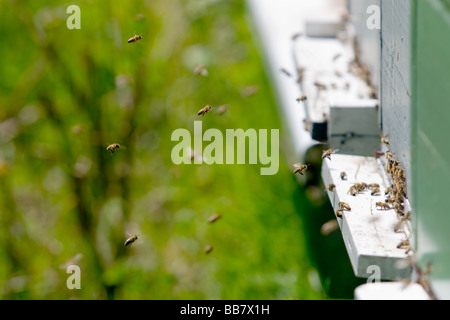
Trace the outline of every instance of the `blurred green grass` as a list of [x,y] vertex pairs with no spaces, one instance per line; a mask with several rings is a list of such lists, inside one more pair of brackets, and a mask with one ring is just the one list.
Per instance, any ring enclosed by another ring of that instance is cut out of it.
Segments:
[[[297,210],[305,210],[306,196],[281,157],[279,173],[273,176],[260,176],[259,165],[173,165],[170,156],[172,147],[171,134],[176,128],[186,128],[192,132],[197,111],[208,103],[214,106],[229,104],[229,109],[222,117],[211,113],[202,118],[203,128],[236,129],[272,129],[280,127],[275,101],[262,66],[261,57],[250,35],[244,1],[170,0],[132,2],[92,1],[63,2],[46,0],[42,2],[0,1],[0,71],[0,211],[0,298],[8,299],[318,299],[327,297],[314,283],[315,267],[309,260],[305,227]],[[81,290],[67,290],[65,266],[79,253],[82,257],[73,261],[81,267]],[[68,30],[66,8],[72,3],[81,7],[81,30]],[[199,63],[206,64],[209,73],[207,77],[193,75],[193,70]],[[137,234],[139,238],[129,249],[123,246],[127,233]],[[206,219],[218,211],[224,217],[212,225]],[[125,42],[136,33],[144,37],[136,45]],[[105,148],[112,143],[124,145],[112,155]],[[207,256],[202,250],[209,243],[215,248]],[[259,89],[252,95],[245,95],[248,86]]]

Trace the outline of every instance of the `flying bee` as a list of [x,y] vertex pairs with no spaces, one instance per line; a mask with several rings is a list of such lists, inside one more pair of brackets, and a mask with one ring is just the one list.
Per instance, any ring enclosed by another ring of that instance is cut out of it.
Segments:
[[228,110],[229,106],[228,104],[224,104],[226,105],[222,105],[217,108],[216,112],[218,115],[222,115],[224,113]]
[[111,151],[112,154],[116,151],[114,150],[120,148],[120,145],[116,143],[114,144],[112,144],[107,147],[106,150]]
[[209,254],[213,249],[214,248],[210,245],[208,245],[204,248],[204,252],[207,254]]
[[389,141],[387,136],[382,136],[381,139],[381,143],[388,145],[390,145]]
[[338,204],[340,209],[342,210],[351,211],[351,207],[345,202],[339,202],[339,204]]
[[339,225],[336,219],[334,219],[327,222],[322,225],[320,231],[323,236],[327,236],[339,228]]
[[376,202],[376,207],[378,207],[382,210],[388,210],[392,209],[390,205],[388,204],[390,203],[382,202]]
[[212,110],[212,106],[208,105],[205,106],[205,107],[198,111],[197,115],[202,115],[202,116],[211,110]]
[[128,39],[128,43],[133,43],[133,44],[137,42],[138,40],[142,39],[142,35],[134,35],[132,38]]
[[298,102],[302,102],[308,99],[307,98],[307,97],[303,95],[303,96],[298,97],[296,100]]
[[194,74],[196,75],[200,75],[206,77],[208,75],[208,71],[205,66],[206,65],[201,64],[197,66],[194,70]]
[[378,195],[380,194],[380,190],[379,187],[374,187],[373,189],[372,187],[371,195],[373,196]]
[[353,196],[359,195],[358,194],[359,192],[358,191],[354,186],[351,186],[348,192],[350,194]]
[[340,173],[340,176],[341,180],[347,180],[347,176],[346,171],[345,173],[344,171]]
[[322,160],[326,158],[329,158],[327,159],[331,160],[331,154],[335,153],[339,151],[339,149],[333,149],[333,148],[323,151],[322,158],[321,156]]
[[293,172],[294,174],[299,173],[301,175],[303,175],[303,173],[310,165],[311,164],[304,165],[306,164],[301,165],[303,164],[294,164],[295,170]]
[[208,219],[208,223],[213,223],[220,219],[223,216],[219,213],[215,214]]
[[137,235],[133,235],[131,236],[125,241],[124,246],[126,247],[130,245],[135,242],[138,238]]
[[292,77],[292,74],[290,72],[283,68],[282,68],[279,70],[287,76],[290,77]]
[[336,185],[332,183],[328,184],[326,189],[332,192],[334,192],[336,188]]

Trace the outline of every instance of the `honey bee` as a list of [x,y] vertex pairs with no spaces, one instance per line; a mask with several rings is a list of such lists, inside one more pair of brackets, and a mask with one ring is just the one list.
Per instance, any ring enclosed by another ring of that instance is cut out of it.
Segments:
[[385,195],[392,194],[393,190],[393,188],[392,187],[388,187],[385,191]]
[[295,170],[293,172],[294,174],[299,173],[301,175],[303,175],[303,172],[311,165],[309,164],[305,165],[299,164],[294,164]]
[[410,247],[410,243],[408,239],[403,239],[405,240],[401,240],[399,244],[398,243],[397,248],[408,248]]
[[331,159],[331,154],[335,153],[339,151],[339,149],[334,149],[333,148],[323,151],[323,153],[321,158],[323,159],[328,158],[330,161]]
[[302,102],[308,99],[307,98],[307,97],[303,95],[303,96],[297,98],[296,101],[298,102]]
[[369,189],[380,188],[380,185],[377,183],[371,183],[373,184],[369,184],[368,187]]
[[392,209],[390,205],[388,204],[390,203],[382,202],[376,202],[376,207],[378,207],[382,210],[388,210]]
[[343,210],[337,210],[336,209],[335,214],[338,218],[342,218]]
[[126,247],[130,245],[135,242],[138,238],[137,235],[133,235],[131,236],[125,241],[124,246]]
[[339,202],[339,205],[338,203],[340,210],[342,210],[351,211],[351,207],[345,202]]
[[223,216],[219,213],[215,214],[208,219],[208,223],[213,223],[220,219]]
[[351,186],[348,192],[350,194],[353,196],[356,196],[358,194],[358,190],[353,186]]
[[408,226],[409,231],[411,231],[408,225],[407,224],[407,220],[408,222],[410,219],[410,211],[408,211],[399,219],[398,223],[395,224],[394,228],[394,232],[399,232],[403,231],[401,229],[404,224],[405,224]]
[[282,68],[279,70],[287,76],[290,77],[292,77],[292,74],[290,72],[283,68]]
[[211,110],[212,110],[212,106],[208,105],[205,106],[205,107],[198,111],[197,115],[202,115],[202,116]]
[[116,143],[114,144],[112,144],[107,147],[106,150],[111,151],[112,154],[116,151],[114,150],[120,148],[120,145]]
[[373,189],[372,187],[371,195],[373,196],[378,195],[380,194],[380,190],[379,187],[374,187]]
[[133,44],[137,42],[138,40],[142,39],[142,35],[134,35],[132,38],[128,39],[128,43],[133,43]]
[[326,189],[332,192],[334,192],[336,188],[336,185],[331,183],[329,184],[328,184]]
[[210,245],[208,245],[204,248],[204,252],[207,254],[209,254],[213,249],[214,248]]
[[347,176],[346,171],[345,173],[344,171],[340,173],[340,176],[341,180],[347,180]]
[[334,219],[327,222],[322,225],[320,231],[323,236],[327,236],[339,228],[339,225],[336,219]]
[[382,136],[381,139],[381,143],[388,145],[390,145],[389,141],[387,136]]
[[194,70],[194,74],[196,75],[200,75],[206,77],[208,75],[208,71],[205,66],[206,65],[201,64],[197,66]]
[[229,106],[228,104],[224,104],[226,105],[222,105],[218,107],[216,112],[218,115],[222,115],[224,113],[228,110]]
[[314,84],[318,89],[319,90],[326,90],[327,88],[328,87],[324,84],[318,81],[315,81]]
[[395,201],[393,198],[389,197],[388,196],[385,200],[385,202],[389,204],[393,204]]
[[394,161],[394,158],[392,152],[388,151],[386,151],[385,154],[386,159],[389,161]]

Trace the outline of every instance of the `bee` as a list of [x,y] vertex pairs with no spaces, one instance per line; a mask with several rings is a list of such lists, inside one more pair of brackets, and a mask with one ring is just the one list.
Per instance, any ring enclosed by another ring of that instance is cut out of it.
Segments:
[[410,243],[408,239],[403,239],[405,240],[401,240],[399,244],[398,243],[397,248],[408,248],[410,247]]
[[327,88],[328,87],[324,84],[318,81],[315,81],[314,84],[318,89],[319,90],[326,90]]
[[142,39],[142,35],[134,35],[132,38],[128,39],[128,43],[133,43],[133,44],[137,42],[138,40]]
[[292,74],[290,72],[283,68],[282,68],[279,70],[287,76],[290,77],[292,77]]
[[396,201],[391,197],[387,197],[385,200],[385,202],[389,204],[392,204]]
[[353,186],[351,186],[348,192],[350,194],[353,196],[356,196],[358,194],[358,190]]
[[206,65],[201,64],[197,66],[194,70],[194,74],[196,75],[200,75],[206,77],[208,75],[208,71],[205,66]]
[[137,235],[133,235],[131,236],[125,241],[124,246],[126,247],[130,245],[135,242],[138,238]]
[[338,218],[342,218],[343,210],[337,210],[336,209],[335,214]]
[[392,187],[388,187],[385,191],[385,195],[392,194],[393,190],[393,188]]
[[209,254],[213,249],[214,248],[210,245],[208,245],[204,248],[204,252],[207,254]]
[[390,145],[389,141],[387,136],[382,136],[381,139],[381,143],[388,145]]
[[202,115],[202,116],[211,110],[212,110],[212,106],[208,105],[205,106],[205,107],[198,111],[197,115]]
[[339,228],[339,225],[336,219],[334,219],[327,222],[322,225],[320,231],[323,236],[327,236]]
[[336,188],[336,185],[331,183],[329,184],[328,184],[326,189],[332,192],[334,192]]
[[347,180],[347,176],[346,171],[345,173],[344,171],[340,173],[340,176],[341,180]]
[[402,231],[401,229],[404,224],[406,224],[408,227],[409,231],[411,231],[409,227],[406,223],[410,220],[410,211],[408,211],[399,219],[398,223],[395,224],[394,228],[394,232],[396,232],[397,233]]
[[218,115],[222,115],[224,113],[228,110],[229,106],[228,104],[224,104],[226,105],[222,105],[217,108],[216,112]]
[[307,97],[303,95],[303,96],[297,98],[296,101],[298,102],[302,102],[308,99],[307,98]]
[[371,183],[373,184],[369,184],[368,187],[369,189],[380,188],[380,185],[377,183]]
[[374,187],[373,189],[372,187],[371,195],[373,196],[378,195],[380,194],[380,190],[379,187]]
[[208,223],[213,223],[220,219],[223,216],[219,213],[216,214],[212,216],[208,219]]
[[350,211],[351,211],[351,207],[345,202],[339,202],[339,204],[338,204],[341,211],[343,210]]
[[392,152],[388,151],[386,151],[385,154],[386,160],[390,161],[394,161],[394,158]]
[[120,145],[116,143],[114,144],[112,144],[107,147],[106,150],[111,151],[112,154],[116,151],[114,150],[120,148]]
[[303,175],[303,173],[310,165],[311,164],[304,165],[298,164],[294,164],[295,170],[293,172],[294,174],[298,173],[302,175]]
[[392,209],[390,205],[388,204],[390,203],[382,202],[376,202],[376,207],[378,207],[382,210],[388,210]]
[[322,160],[326,158],[329,158],[327,159],[331,160],[331,154],[335,153],[339,151],[339,149],[333,149],[333,148],[323,151],[322,158],[321,156]]
[[367,185],[366,183],[356,183],[352,186],[359,192],[362,192],[366,190],[368,186]]

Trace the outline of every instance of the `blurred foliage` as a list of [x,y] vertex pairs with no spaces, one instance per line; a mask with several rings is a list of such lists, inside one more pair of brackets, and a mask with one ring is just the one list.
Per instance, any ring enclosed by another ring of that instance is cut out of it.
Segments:
[[[1,299],[318,299],[327,297],[317,280],[317,271],[308,258],[305,227],[297,210],[307,210],[305,191],[297,184],[290,167],[281,160],[279,174],[272,176],[260,176],[260,165],[174,165],[171,160],[171,133],[178,128],[185,128],[192,132],[197,111],[207,104],[215,106],[229,104],[229,108],[221,117],[213,112],[202,117],[204,128],[244,128],[281,128],[274,100],[262,66],[261,57],[250,35],[243,1],[193,0],[125,1],[11,1],[0,1],[0,289]],[[73,263],[81,267],[81,290],[68,290],[66,267]],[[81,7],[81,30],[66,28],[67,7],[72,4]],[[207,66],[208,76],[195,75],[192,70],[200,64]],[[123,247],[128,234],[137,234],[139,239],[130,247]],[[207,224],[208,217],[219,211],[224,216],[214,224]],[[143,38],[135,44],[128,44],[126,39],[141,33]],[[117,142],[122,146],[112,155],[105,147]],[[210,243],[214,251],[205,255],[204,248]]]

